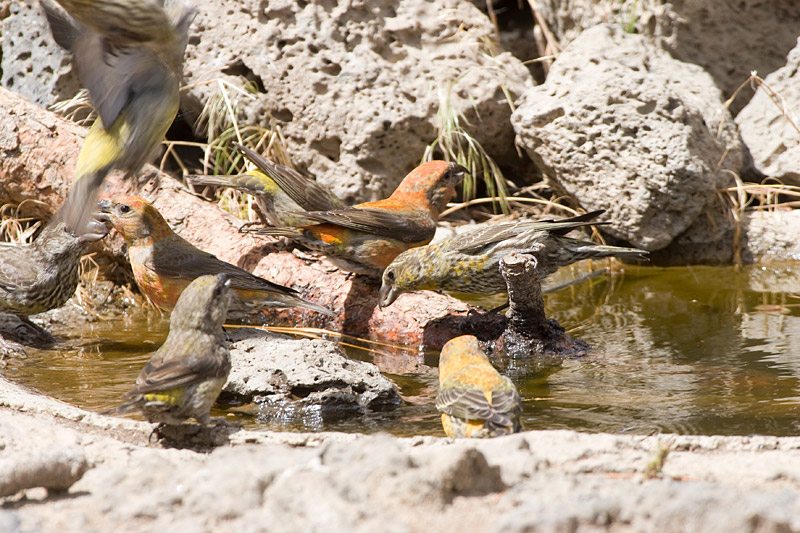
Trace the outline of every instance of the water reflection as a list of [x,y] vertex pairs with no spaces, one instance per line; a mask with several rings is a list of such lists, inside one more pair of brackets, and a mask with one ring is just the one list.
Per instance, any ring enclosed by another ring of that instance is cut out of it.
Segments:
[[[800,422],[800,294],[800,282],[790,266],[773,268],[753,267],[742,269],[702,267],[686,268],[625,267],[624,273],[601,276],[546,296],[547,311],[573,335],[589,342],[595,348],[587,358],[565,361],[561,368],[527,372],[529,361],[497,361],[513,378],[525,400],[523,422],[528,429],[572,428],[588,431],[644,433],[667,432],[711,434],[798,434]],[[167,334],[167,320],[144,314],[91,325],[86,332],[56,332],[70,338],[62,350],[31,353],[27,359],[10,361],[3,373],[56,397],[97,412],[115,406],[130,387],[144,362]],[[280,430],[386,431],[402,435],[417,434],[442,435],[439,416],[433,405],[437,381],[437,355],[401,350],[376,354],[349,348],[351,357],[373,362],[398,385],[406,404],[392,411],[359,413],[334,421],[309,410],[294,417],[290,408],[263,410],[260,405],[230,406],[249,427]],[[559,274],[563,277],[577,276],[587,271],[588,266]]]

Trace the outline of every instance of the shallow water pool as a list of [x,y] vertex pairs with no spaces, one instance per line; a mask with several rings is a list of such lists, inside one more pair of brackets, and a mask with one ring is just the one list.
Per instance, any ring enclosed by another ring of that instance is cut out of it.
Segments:
[[[800,433],[800,281],[792,266],[742,268],[690,267],[670,268],[626,267],[622,273],[602,275],[545,296],[547,312],[573,335],[588,342],[594,348],[588,357],[566,360],[562,367],[540,371],[527,360],[495,361],[515,382],[523,399],[523,425],[528,429],[573,429],[596,432],[711,434],[740,435],[754,434],[793,435]],[[53,332],[66,341],[56,350],[31,351],[26,359],[8,359],[4,375],[87,410],[102,411],[120,404],[121,395],[131,387],[140,369],[167,334],[168,321],[155,313],[140,312],[118,319],[93,322],[80,336],[61,328]],[[350,356],[376,363],[398,386],[405,403],[395,410],[354,414],[337,420],[327,420],[312,409],[286,416],[262,409],[260,405],[230,406],[213,413],[217,417],[225,413],[253,429],[310,431],[325,430],[443,435],[434,402],[437,380],[437,354],[397,351],[376,354],[348,348]],[[559,273],[562,279],[581,274],[580,267]]]

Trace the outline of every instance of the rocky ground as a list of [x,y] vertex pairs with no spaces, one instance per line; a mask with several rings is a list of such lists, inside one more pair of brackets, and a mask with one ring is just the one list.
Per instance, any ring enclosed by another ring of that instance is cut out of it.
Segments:
[[228,444],[209,452],[172,448],[148,441],[153,425],[90,413],[31,392],[0,379],[0,461],[1,483],[0,531],[50,532],[137,531],[420,531],[697,531],[754,532],[796,531],[800,526],[800,438],[590,435],[567,431],[537,431],[484,441],[459,441],[430,437],[401,438],[332,433],[307,434],[220,430]]

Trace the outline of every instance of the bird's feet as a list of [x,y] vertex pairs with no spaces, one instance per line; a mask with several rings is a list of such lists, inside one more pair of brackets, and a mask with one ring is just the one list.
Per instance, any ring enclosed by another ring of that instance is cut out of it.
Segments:
[[254,233],[256,230],[249,229],[253,226],[258,226],[263,225],[263,223],[258,221],[254,221],[252,222],[247,222],[243,224],[239,227],[239,233],[245,234],[250,233]]

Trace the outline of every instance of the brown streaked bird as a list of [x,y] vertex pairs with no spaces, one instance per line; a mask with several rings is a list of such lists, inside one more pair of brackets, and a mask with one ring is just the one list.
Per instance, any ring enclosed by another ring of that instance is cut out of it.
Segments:
[[[389,198],[363,203],[347,208],[303,212],[302,216],[317,222],[295,228],[269,228],[258,230],[258,234],[287,237],[311,249],[325,254],[334,264],[347,271],[378,277],[386,266],[401,252],[428,243],[433,238],[440,213],[454,196],[456,187],[461,181],[466,169],[458,164],[441,161],[429,161],[417,167],[404,178]],[[283,186],[279,179],[274,179],[294,201],[301,205],[299,193]],[[253,163],[259,166],[258,158]],[[254,156],[247,151],[248,158]]]
[[263,279],[197,248],[175,233],[154,206],[142,198],[134,196],[121,196],[99,202],[100,211],[126,241],[130,260],[137,285],[143,294],[157,307],[169,311],[173,309],[182,291],[196,278],[202,275],[224,273],[230,277],[230,285],[234,292],[234,298],[228,310],[229,317],[238,319],[265,308],[286,307],[300,307],[333,316],[330,310],[300,297],[297,291]]
[[74,293],[78,284],[80,259],[90,243],[100,240],[108,234],[107,228],[97,220],[91,220],[82,233],[75,232],[63,222],[52,222],[46,226],[33,242],[29,244],[0,243],[0,312],[10,313],[23,317],[40,313],[62,306]]
[[477,438],[501,436],[521,431],[522,427],[520,420],[521,408],[521,400],[516,388],[508,378],[499,374],[480,347],[476,336],[464,335],[451,340],[443,347],[439,361],[439,386],[435,404],[441,415],[443,428],[447,436],[454,438],[472,437]]
[[170,329],[166,341],[153,355],[138,375],[135,387],[125,395],[131,399],[117,408],[103,414],[122,414],[138,408],[150,423],[177,425],[192,417],[202,425],[228,425],[224,419],[211,419],[210,409],[222,390],[231,369],[230,355],[223,328],[227,309],[233,297],[230,278],[227,274],[201,276],[192,281],[181,294],[170,317]]
[[541,281],[561,267],[583,259],[611,256],[642,260],[648,252],[640,249],[603,245],[564,236],[577,227],[604,223],[591,221],[604,211],[601,210],[561,220],[525,221],[509,223],[487,224],[437,243],[412,249],[398,255],[383,273],[378,305],[389,306],[401,293],[419,290],[441,290],[458,295],[488,296],[506,292],[507,287],[499,268],[499,261],[511,252],[532,254],[537,260],[536,271]]

